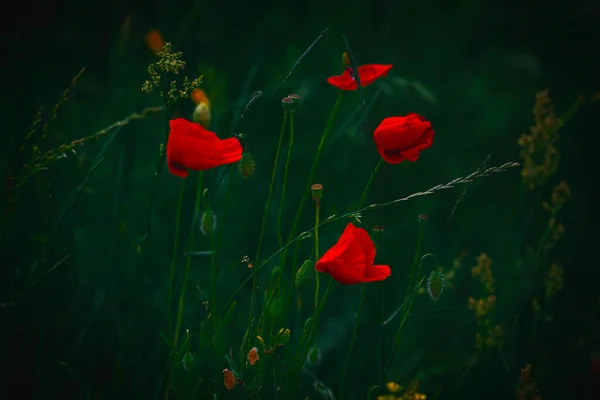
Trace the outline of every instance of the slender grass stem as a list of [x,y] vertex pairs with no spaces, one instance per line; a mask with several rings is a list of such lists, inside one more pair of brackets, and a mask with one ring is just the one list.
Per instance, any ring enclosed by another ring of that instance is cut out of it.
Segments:
[[[173,343],[175,347],[177,346],[184,308],[185,302],[185,295],[187,287],[188,275],[192,257],[188,255],[186,261],[182,286],[180,293],[178,308],[177,319]],[[198,176],[198,184],[196,194],[194,218],[194,222],[192,224],[189,247],[190,251],[193,249],[195,238],[195,222],[198,221],[200,206],[202,195],[203,176],[203,172],[201,171]],[[214,253],[212,257],[214,259]]]
[[391,363],[397,350],[402,332],[412,306],[416,292],[413,288],[414,282],[419,280],[422,266],[421,250],[421,246],[427,219],[425,215],[419,215],[419,230],[415,252],[407,286],[405,294],[405,299],[411,298],[407,308],[403,310],[403,318],[400,326],[398,330],[387,361],[384,370],[384,376]]
[[281,223],[283,212],[287,183],[292,150],[294,142],[294,119],[295,113],[293,109],[290,113],[290,136],[284,172],[284,176],[280,203],[278,216],[277,227],[277,234],[280,248],[283,244],[281,233]]
[[[287,242],[291,241],[294,236],[306,201],[310,192],[310,186],[312,185],[318,163],[321,153],[334,121],[342,99],[344,91],[340,90],[332,111],[329,116],[325,129],[321,137],[321,139],[316,151],[308,181],[303,196],[301,199]],[[285,260],[287,253],[286,251],[283,256],[283,262]]]
[[[281,233],[281,222],[283,213],[287,183],[292,152],[294,141],[294,123],[295,111],[293,108],[290,112],[290,136],[285,165],[283,183],[277,223],[277,235],[280,248],[283,244]],[[273,288],[273,293],[277,293],[277,297],[275,301],[275,310],[279,310],[279,304],[280,300],[285,294],[281,286],[281,280],[285,270],[282,262],[280,265],[280,270],[277,276],[275,288]],[[271,324],[269,330],[269,338],[273,331],[277,313],[274,312],[271,319]],[[293,269],[292,272],[292,276],[294,276]]]
[[[317,201],[316,205],[315,218],[315,236],[314,234],[315,242],[314,244],[315,248],[315,260],[318,261],[319,259],[319,237],[318,232],[319,223],[320,205]],[[315,313],[317,309],[319,302],[320,278],[320,272],[315,270],[315,278],[316,282],[314,303]]]
[[[168,320],[169,332],[173,335],[172,324],[172,301],[173,289],[175,273],[175,268],[178,251],[179,242],[180,226],[180,217],[183,199],[184,190],[185,186],[185,179],[182,179],[178,198],[176,216],[176,229],[171,262],[170,271],[170,275],[168,293],[168,303],[167,308]],[[174,342],[174,336],[170,339]]]
[[[268,211],[273,191],[276,176],[277,166],[278,165],[280,152],[284,134],[288,119],[288,113],[284,111],[284,116],[282,122],[278,144],[274,161],[271,180],[263,217],[261,227],[255,260],[255,263],[259,263],[260,254],[264,233],[266,226]],[[252,278],[253,281],[249,317],[249,324],[252,319],[254,302],[256,294],[256,274],[252,273]]]

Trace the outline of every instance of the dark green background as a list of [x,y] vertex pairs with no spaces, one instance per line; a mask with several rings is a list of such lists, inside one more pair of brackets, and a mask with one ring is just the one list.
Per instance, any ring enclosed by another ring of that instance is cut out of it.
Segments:
[[[222,138],[230,134],[251,92],[260,88],[265,93],[236,129],[247,134],[257,167],[253,180],[244,181],[235,173],[227,217],[218,221],[223,234],[217,299],[221,306],[247,273],[240,257],[255,254],[282,113],[279,99],[292,91],[301,94],[284,227],[288,231],[310,169],[314,151],[337,93],[324,79],[341,72],[342,34],[347,36],[358,63],[393,63],[389,77],[365,89],[367,100],[377,96],[366,124],[357,132],[358,114],[340,130],[358,104],[357,93],[346,95],[315,178],[325,186],[323,213],[346,212],[355,208],[377,157],[370,134],[384,117],[418,111],[434,124],[435,142],[416,162],[382,166],[366,201],[389,201],[472,172],[490,152],[493,166],[518,159],[517,137],[530,129],[535,93],[547,87],[560,115],[579,95],[600,91],[600,5],[592,0],[567,2],[467,1],[221,2],[18,2],[2,12],[2,139],[0,168],[3,177],[40,104],[49,111],[83,64],[88,68],[50,130],[44,149],[86,136],[145,107],[162,104],[159,95],[145,95],[140,90],[154,55],[143,45],[146,31],[156,27],[188,61],[187,76],[205,75],[204,88],[212,102],[213,128]],[[22,294],[12,307],[0,311],[0,398],[16,388],[19,398],[77,398],[84,395],[72,376],[56,363],[68,362],[95,398],[152,398],[162,391],[167,350],[157,331],[166,327],[165,303],[179,180],[163,170],[151,221],[151,235],[139,256],[135,252],[137,238],[142,231],[158,145],[164,136],[165,114],[130,123],[113,138],[88,144],[35,178],[20,194],[15,222],[0,246],[2,297],[14,281]],[[402,301],[416,238],[418,213],[430,215],[423,247],[447,267],[463,249],[469,253],[458,287],[434,306],[420,297],[416,311],[463,303],[469,295],[477,295],[467,272],[480,252],[486,252],[494,262],[500,321],[510,327],[508,371],[497,358],[472,369],[456,394],[452,390],[473,351],[475,323],[467,308],[416,319],[408,325],[401,351],[403,362],[394,373],[398,381],[422,374],[422,390],[431,397],[442,387],[440,398],[512,398],[520,368],[531,361],[538,372],[543,399],[574,398],[587,392],[590,354],[598,350],[598,327],[582,316],[594,312],[599,290],[595,232],[597,224],[596,192],[598,104],[585,107],[561,131],[559,172],[538,196],[522,189],[518,168],[477,182],[448,225],[445,221],[461,189],[402,203],[364,216],[364,225],[383,224],[386,230],[377,261],[393,266],[386,290],[389,310]],[[552,257],[565,268],[565,287],[556,304],[555,319],[537,339],[545,357],[534,356],[526,328],[512,326],[515,316],[530,313],[530,285],[515,265],[527,240],[539,236],[541,201],[562,178],[573,192],[561,217],[567,234]],[[314,372],[335,391],[357,304],[358,287],[334,287],[317,343],[324,351],[324,360]],[[66,218],[63,228],[53,239],[50,261],[71,254],[69,261],[31,288],[26,273],[42,251],[33,236],[43,231],[49,183],[53,194],[48,208],[51,221],[61,214],[106,142],[105,160]],[[351,387],[361,399],[368,385],[377,381],[379,343],[378,290],[369,285],[364,319],[350,371]],[[209,263],[204,259],[194,259],[184,324],[193,332],[203,315],[196,285],[205,285]],[[182,248],[186,248],[194,203],[195,173],[187,183],[182,214]],[[280,92],[274,92],[295,61],[325,27],[331,28],[326,37],[303,62]],[[322,249],[332,246],[344,226],[341,222],[322,230]],[[263,252],[265,256],[277,250],[274,223],[268,225]],[[219,218],[227,184],[222,183],[210,199]],[[242,322],[232,325],[229,339],[236,349],[245,328]],[[310,229],[313,213],[309,203],[299,229]],[[175,109],[190,119],[193,106],[184,100]],[[398,78],[421,83],[422,89],[394,84]],[[582,332],[591,338],[582,348],[571,346]],[[274,201],[268,218],[274,222],[279,201]],[[250,303],[247,287],[237,302]],[[208,249],[210,241],[202,236],[198,249]],[[123,33],[124,19],[132,21],[127,36]],[[206,173],[209,184],[216,182],[216,172]],[[238,309],[244,322],[248,306]]]

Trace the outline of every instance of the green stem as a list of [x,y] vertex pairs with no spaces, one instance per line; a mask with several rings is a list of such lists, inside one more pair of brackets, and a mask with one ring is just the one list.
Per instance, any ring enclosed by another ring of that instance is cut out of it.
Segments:
[[[288,176],[292,150],[294,141],[294,120],[295,112],[292,108],[290,112],[290,137],[284,172],[284,176],[277,224],[277,235],[280,247],[284,246],[283,245],[281,233],[281,221],[283,213]],[[281,278],[284,273],[283,263],[281,263],[281,268],[278,274],[275,287],[272,292],[273,293],[277,292],[277,298],[275,301],[275,310],[279,310],[279,300],[286,295],[281,287]],[[269,338],[271,335],[275,326],[276,313],[273,313],[269,333]],[[294,274],[292,270],[292,277]]]
[[[310,330],[309,336],[301,353],[299,353],[302,343],[300,342],[296,351],[285,385],[284,392],[290,382],[295,375],[300,373],[302,366],[307,355],[315,333],[317,329],[317,325],[323,308],[327,300],[334,281],[332,277],[330,279],[324,295],[318,307],[315,311],[312,324]],[[297,362],[301,365],[296,366]]]
[[178,198],[176,216],[176,227],[175,238],[173,248],[171,264],[170,269],[170,275],[168,293],[168,304],[167,308],[168,320],[169,332],[172,333],[172,298],[174,281],[175,273],[175,268],[178,250],[179,241],[180,221],[181,210],[182,206],[185,183],[185,179],[182,179]]
[[[338,398],[341,399],[345,397],[345,384],[348,367],[354,347],[358,331],[359,322],[362,311],[365,295],[365,286],[364,282],[361,286],[361,291],[357,314],[354,324],[350,346],[347,353],[341,375],[341,380]],[[372,172],[361,197],[357,210],[360,210],[376,174],[381,166],[383,159],[380,159],[378,163]],[[381,282],[383,292],[383,286],[384,282]]]
[[[383,386],[385,382],[384,383],[385,377],[385,332],[383,324],[382,324],[381,331],[381,344],[380,377],[380,385]],[[382,281],[380,285],[381,319],[382,322],[385,320],[385,281]]]
[[[320,205],[317,201],[316,205],[315,228],[315,261],[319,261],[319,240],[318,229],[319,223]],[[315,313],[317,309],[319,302],[320,278],[320,272],[315,270],[315,278],[316,280],[315,297],[314,301]]]
[[[411,296],[408,306],[403,312],[403,319],[397,332],[396,337],[390,352],[383,374],[387,371],[393,359],[400,341],[400,337],[412,306],[416,292],[413,288],[413,281],[418,280],[421,270],[422,262],[420,262],[421,245],[425,227],[425,219],[420,216],[419,219],[419,231],[416,248],[410,273],[409,280],[405,294],[405,301]],[[415,277],[415,271],[417,268],[418,264],[418,271]]]
[[287,182],[291,157],[292,150],[294,141],[294,117],[295,113],[293,109],[290,113],[290,137],[284,172],[284,177],[278,216],[277,227],[277,234],[280,248],[283,244],[281,234],[281,221],[283,212]]
[[[177,345],[182,319],[185,301],[185,295],[187,287],[188,275],[192,257],[188,254],[186,261],[182,286],[180,293],[178,308],[177,319],[173,343],[176,348]],[[189,251],[192,251],[194,247],[195,231],[195,223],[198,219],[199,215],[200,203],[202,196],[203,172],[201,171],[198,176],[198,185],[196,195],[194,217],[195,215],[195,221],[193,222],[190,236]]]
[[361,199],[357,208],[357,211],[360,210],[363,204],[369,189],[372,183],[374,178],[380,167],[382,165],[383,159],[380,159],[378,163],[374,169],[368,181],[361,197]]
[[[337,98],[323,133],[314,158],[309,177],[304,193],[299,205],[288,239],[288,243],[292,240],[295,234],[304,205],[310,192],[310,186],[312,185],[319,159],[324,145],[332,126],[343,96],[344,91],[340,90]],[[283,261],[286,258],[287,252],[284,252]]]
[[347,352],[344,364],[342,369],[341,376],[341,381],[338,396],[337,398],[341,400],[345,397],[345,385],[346,379],[349,363],[351,356],[356,340],[358,331],[359,321],[361,314],[364,302],[365,296],[365,284],[361,284],[360,292],[360,296],[357,313],[357,316],[354,324],[352,336],[349,348]]
[[[271,198],[272,197],[276,174],[277,167],[284,134],[288,119],[288,113],[284,112],[283,120],[281,126],[280,134],[275,157],[273,166],[271,182],[270,183],[268,195],[263,216],[255,260],[255,263],[259,263],[260,252],[267,220],[267,216]],[[249,318],[249,324],[252,319],[254,302],[256,294],[256,274],[253,274],[252,290],[250,307]]]

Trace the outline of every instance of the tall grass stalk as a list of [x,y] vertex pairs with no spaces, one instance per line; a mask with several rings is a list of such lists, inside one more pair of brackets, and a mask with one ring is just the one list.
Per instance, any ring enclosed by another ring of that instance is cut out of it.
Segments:
[[[309,176],[308,182],[306,186],[298,208],[296,214],[288,239],[288,243],[293,239],[297,228],[304,205],[310,192],[310,186],[312,185],[318,163],[321,153],[334,121],[342,99],[344,91],[340,90],[333,108],[330,114],[319,144],[317,148]],[[284,263],[287,254],[286,250],[282,258]]]
[[[261,227],[255,260],[257,264],[260,262],[259,258],[265,229],[266,225],[269,206],[273,191],[281,147],[286,126],[288,121],[289,113],[284,110],[284,114],[281,126],[279,139],[273,166],[272,175],[268,194],[262,221]],[[254,302],[256,294],[256,274],[253,273],[252,282],[252,291],[248,324],[249,326],[252,319]]]
[[410,272],[409,279],[405,294],[405,299],[411,297],[407,307],[403,311],[403,318],[397,333],[384,369],[384,374],[388,369],[394,357],[398,347],[403,329],[413,304],[414,298],[416,292],[413,288],[415,281],[419,281],[420,277],[422,263],[421,254],[421,245],[426,223],[426,215],[419,215],[419,230],[415,252]]
[[[188,275],[192,257],[188,254],[186,261],[182,286],[180,293],[178,308],[177,319],[173,343],[177,346],[182,319],[185,301],[185,295],[187,287]],[[201,171],[198,175],[198,183],[196,195],[194,214],[194,221],[192,224],[189,246],[190,251],[192,251],[194,247],[196,228],[195,230],[195,225],[199,218],[200,205],[202,196],[203,172]],[[211,258],[214,259],[214,253]],[[211,297],[213,291],[211,289]]]
[[[170,271],[170,275],[168,293],[168,300],[167,311],[169,331],[170,334],[173,334],[172,319],[172,301],[173,289],[175,273],[175,268],[177,257],[179,243],[180,223],[180,217],[183,199],[184,190],[185,186],[185,179],[181,179],[181,184],[178,198],[176,216],[176,229],[171,262]],[[174,343],[174,335],[171,339],[172,343]]]

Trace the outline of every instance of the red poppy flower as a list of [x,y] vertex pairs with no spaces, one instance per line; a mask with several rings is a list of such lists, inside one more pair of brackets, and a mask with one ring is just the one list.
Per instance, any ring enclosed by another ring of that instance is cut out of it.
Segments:
[[315,266],[316,270],[321,272],[330,274],[335,280],[343,284],[353,284],[384,280],[391,274],[390,267],[386,265],[373,265],[376,253],[374,244],[366,231],[361,228],[357,228],[351,223],[349,223],[336,244],[327,251],[317,262]]
[[187,169],[196,170],[207,170],[222,165],[233,163],[239,161],[242,156],[242,146],[236,137],[220,140],[215,133],[207,130],[200,125],[186,120],[182,118],[178,118],[169,121],[170,127],[170,132],[167,144],[166,156],[169,170],[172,174],[183,178],[187,177],[188,173]]
[[[366,86],[372,83],[379,78],[386,76],[393,65],[371,64],[361,66],[357,67],[357,71],[360,81],[362,87]],[[340,89],[350,91],[357,90],[358,86],[353,76],[351,68],[348,66],[342,75],[332,76],[327,78],[328,83]]]
[[405,160],[413,162],[417,160],[421,151],[428,148],[432,145],[434,138],[434,133],[431,123],[421,116],[415,113],[411,113],[405,116],[389,117],[384,119],[375,130],[374,135],[375,144],[382,158],[387,162],[391,164],[396,164]]

